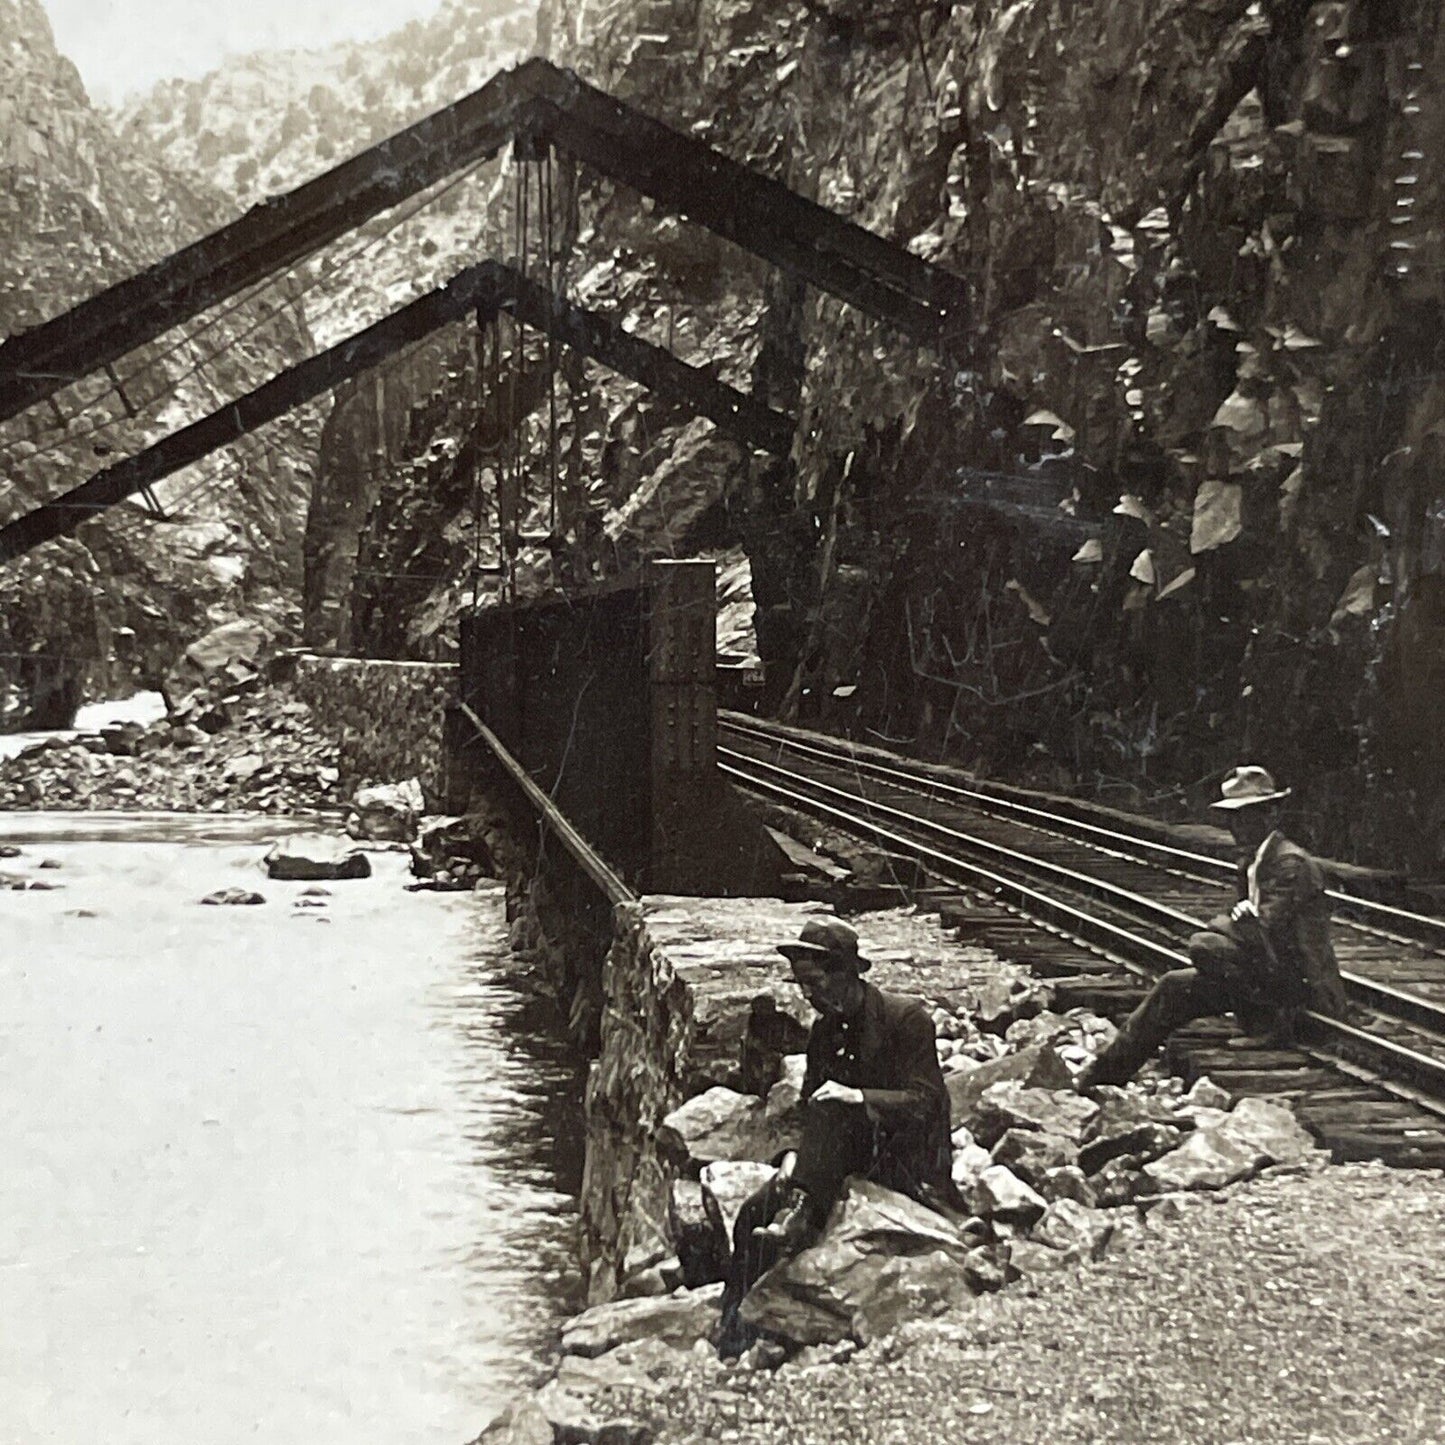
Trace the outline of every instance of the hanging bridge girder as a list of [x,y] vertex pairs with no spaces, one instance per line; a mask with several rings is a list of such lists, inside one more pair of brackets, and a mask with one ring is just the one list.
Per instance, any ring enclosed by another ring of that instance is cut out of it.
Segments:
[[969,320],[969,291],[961,279],[803,197],[540,58],[500,73],[477,91],[288,193],[269,199],[232,223],[71,309],[0,344],[0,421],[4,421],[270,276],[287,269],[350,230],[515,140],[550,144],[813,285],[897,326],[919,343],[945,347],[961,341]]
[[475,313],[484,324],[505,311],[525,326],[550,331],[556,339],[714,423],[743,442],[767,451],[785,452],[791,444],[794,421],[602,317],[557,297],[509,266],[489,261],[461,272],[449,282],[344,341],[276,376],[270,381],[0,528],[0,565],[47,541],[71,532],[83,522],[138,493],[144,495],[158,481],[198,461],[449,324]]

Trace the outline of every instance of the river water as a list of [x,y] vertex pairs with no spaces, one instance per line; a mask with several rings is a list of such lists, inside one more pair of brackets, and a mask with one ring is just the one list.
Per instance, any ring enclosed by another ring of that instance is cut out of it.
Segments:
[[[296,906],[307,884],[267,881],[257,863],[275,819],[110,819],[77,814],[4,814],[0,837],[24,849],[0,868],[63,884],[59,890],[0,893],[0,1441],[152,1445],[172,1440],[308,1445],[467,1441],[528,1380],[573,1297],[572,1065],[510,976],[500,895],[407,894],[404,856],[373,854],[373,879],[332,883],[320,909]],[[229,885],[259,889],[264,907],[198,907],[204,894]]]
[[153,692],[139,692],[128,698],[88,704],[78,709],[73,730],[21,733],[0,733],[0,760],[13,757],[30,744],[43,740],[68,739],[80,732],[96,731],[110,724],[129,722],[147,726],[165,716],[166,708],[161,694]]

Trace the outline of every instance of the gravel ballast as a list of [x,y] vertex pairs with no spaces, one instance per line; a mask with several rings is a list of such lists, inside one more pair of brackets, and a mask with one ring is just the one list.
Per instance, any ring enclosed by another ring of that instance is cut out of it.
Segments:
[[739,1441],[754,1445],[912,1445],[916,1442],[1298,1442],[1305,1444],[1445,1441],[1445,1185],[1439,1172],[1391,1172],[1378,1165],[1349,1165],[1257,1180],[1225,1195],[1184,1196],[1158,1211],[1132,1241],[1104,1260],[973,1300],[966,1309],[934,1321],[913,1323],[844,1364],[787,1365],[775,1373],[720,1368],[696,1354],[687,1380],[650,1404],[659,1442]]

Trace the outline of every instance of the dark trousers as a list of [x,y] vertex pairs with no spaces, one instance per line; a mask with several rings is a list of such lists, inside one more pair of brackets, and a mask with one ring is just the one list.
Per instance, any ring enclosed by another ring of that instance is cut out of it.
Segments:
[[742,1204],[733,1230],[732,1253],[722,1304],[724,1323],[729,1323],[751,1286],[781,1258],[783,1243],[772,1237],[754,1238],[752,1230],[770,1223],[795,1189],[803,1190],[815,1226],[823,1225],[849,1174],[870,1174],[877,1157],[875,1131],[862,1105],[829,1102],[807,1105],[792,1179],[776,1177]]
[[1187,948],[1192,966],[1165,973],[1123,1026],[1115,1040],[1098,1055],[1090,1071],[1089,1083],[1122,1083],[1130,1079],[1177,1027],[1193,1019],[1234,1012],[1247,1033],[1270,1027],[1284,1010],[1300,1001],[1264,986],[1255,972],[1252,956],[1234,935],[1227,919],[1218,919],[1207,930],[1192,935]]

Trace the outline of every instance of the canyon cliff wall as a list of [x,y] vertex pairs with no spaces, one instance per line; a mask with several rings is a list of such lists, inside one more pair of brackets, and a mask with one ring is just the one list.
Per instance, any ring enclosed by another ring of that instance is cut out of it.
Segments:
[[[1445,495],[1435,462],[1445,405],[1440,379],[1441,105],[1438,3],[1073,3],[1057,0],[868,7],[845,0],[545,0],[538,43],[561,64],[967,279],[975,304],[948,363],[584,170],[565,229],[570,293],[799,416],[789,464],[770,467],[610,380],[563,395],[563,456],[574,456],[595,569],[651,552],[740,543],[747,550],[770,700],[787,713],[1015,776],[1166,810],[1200,806],[1228,765],[1259,760],[1297,787],[1301,829],[1328,850],[1439,872],[1445,852],[1440,730],[1432,724],[1445,668]],[[463,572],[454,556],[409,612],[440,617]],[[543,429],[531,422],[521,436],[534,498],[546,467]],[[436,440],[456,446],[466,414],[442,386]],[[398,508],[388,556],[404,558],[405,505]]]
[[[376,42],[238,56],[201,79],[166,81],[112,113],[93,107],[74,65],[58,53],[40,0],[0,0],[0,334],[14,334],[122,279],[475,88],[531,45],[535,12],[527,0],[452,0]],[[303,613],[349,614],[348,507],[356,447],[321,434],[330,404],[318,402],[157,486],[165,522],[127,504],[0,576],[0,725],[64,720],[82,695],[156,679],[196,635],[238,615],[261,621],[282,641],[303,632]],[[361,227],[240,302],[228,304],[119,362],[120,388],[102,376],[86,380],[0,430],[5,520],[157,439],[411,299],[474,258],[494,168],[483,167]],[[397,363],[402,378],[433,387],[435,347],[422,347]],[[342,488],[325,487],[309,535],[305,521],[319,454]],[[304,549],[318,580],[309,609],[302,594]],[[387,452],[364,435],[361,453],[368,468]],[[343,414],[356,386],[339,395]]]
[[[245,614],[282,636],[292,627],[316,416],[308,411],[285,420],[212,460],[170,477],[155,489],[169,517],[162,523],[129,503],[0,571],[0,727],[13,721],[62,722],[87,688],[102,691],[161,676],[186,644],[217,623]],[[15,335],[141,269],[209,231],[223,200],[199,178],[185,178],[137,140],[120,142],[105,115],[91,105],[75,67],[56,51],[48,20],[38,0],[0,0],[0,335]],[[293,284],[284,280],[265,294],[196,322],[120,360],[115,370],[120,386],[100,373],[0,427],[0,515],[7,521],[246,390],[311,348]]]

